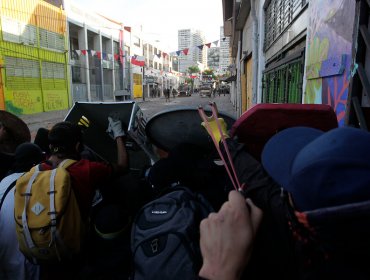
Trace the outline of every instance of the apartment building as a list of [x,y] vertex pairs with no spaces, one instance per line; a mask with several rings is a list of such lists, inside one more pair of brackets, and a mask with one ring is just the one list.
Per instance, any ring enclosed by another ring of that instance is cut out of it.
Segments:
[[224,29],[222,25],[220,28],[220,50],[219,69],[219,74],[221,75],[226,74],[229,69],[231,63],[230,46],[230,38],[224,36]]
[[179,71],[183,73],[186,72],[189,67],[194,66],[201,64],[203,68],[207,68],[207,48],[202,47],[205,43],[205,37],[202,31],[198,30],[190,29],[182,29],[178,31],[178,49],[181,50],[188,49],[187,56],[182,52],[179,57]]
[[209,69],[213,70],[215,74],[219,74],[220,64],[220,47],[210,47],[212,48],[208,49],[207,60],[207,64]]

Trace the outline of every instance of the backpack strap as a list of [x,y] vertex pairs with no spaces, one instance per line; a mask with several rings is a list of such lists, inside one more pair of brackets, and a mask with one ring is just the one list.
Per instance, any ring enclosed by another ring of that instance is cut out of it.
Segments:
[[62,167],[66,169],[67,168],[76,162],[76,160],[68,159],[63,160],[61,163],[59,163],[58,167]]
[[53,246],[51,245],[54,244],[56,237],[56,227],[57,223],[56,218],[55,199],[55,178],[57,170],[58,169],[53,169],[51,173],[49,187],[49,192],[50,200],[49,198],[50,204],[50,213],[49,211],[50,217],[50,223],[51,237],[50,241],[49,246]]
[[[57,172],[57,168],[54,168],[51,173],[49,184],[50,208],[50,213],[49,211],[50,219],[50,226],[51,236],[49,246],[56,245],[55,240],[56,242],[57,236],[57,212],[55,208],[55,177]],[[58,169],[60,167],[67,168],[77,161],[70,159],[65,159],[58,165]]]
[[4,202],[7,195],[14,187],[16,183],[17,179],[15,179],[7,188],[4,193],[1,199],[0,204],[0,211],[1,209],[1,208]]
[[21,194],[24,198],[25,199],[24,208],[22,214],[22,224],[24,233],[25,241],[28,247],[28,248],[32,249],[32,248],[36,247],[33,241],[28,227],[27,216],[26,210],[27,210],[31,194],[32,185],[40,171],[39,165],[37,165],[36,167],[35,165],[35,170],[30,179],[27,185],[26,192]]

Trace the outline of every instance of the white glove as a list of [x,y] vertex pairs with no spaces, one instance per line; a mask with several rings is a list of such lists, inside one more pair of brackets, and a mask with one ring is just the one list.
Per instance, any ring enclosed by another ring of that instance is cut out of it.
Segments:
[[123,129],[122,128],[122,124],[120,120],[118,119],[113,119],[112,117],[108,117],[109,124],[107,129],[106,132],[114,139],[116,139],[118,137],[122,137],[126,135]]

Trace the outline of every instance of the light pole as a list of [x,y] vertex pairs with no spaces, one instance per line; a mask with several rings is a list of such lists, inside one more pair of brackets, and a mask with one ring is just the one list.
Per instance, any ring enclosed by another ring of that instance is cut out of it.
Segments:
[[144,64],[142,70],[143,75],[142,82],[142,100],[145,101],[145,87],[144,89],[145,83],[145,66],[146,62],[145,51],[145,45],[144,40],[142,40],[143,46],[143,50]]

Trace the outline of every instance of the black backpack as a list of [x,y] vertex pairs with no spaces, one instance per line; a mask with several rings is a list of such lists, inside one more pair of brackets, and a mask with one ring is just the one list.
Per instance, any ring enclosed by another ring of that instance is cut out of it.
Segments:
[[202,264],[202,259],[199,244],[199,227],[201,220],[205,218],[213,211],[212,207],[204,197],[191,191],[184,187],[174,187],[171,191],[148,203],[140,210],[135,218],[131,235],[131,248],[133,255],[133,261],[134,265],[132,279],[158,279],[162,280],[169,279],[196,279]]

